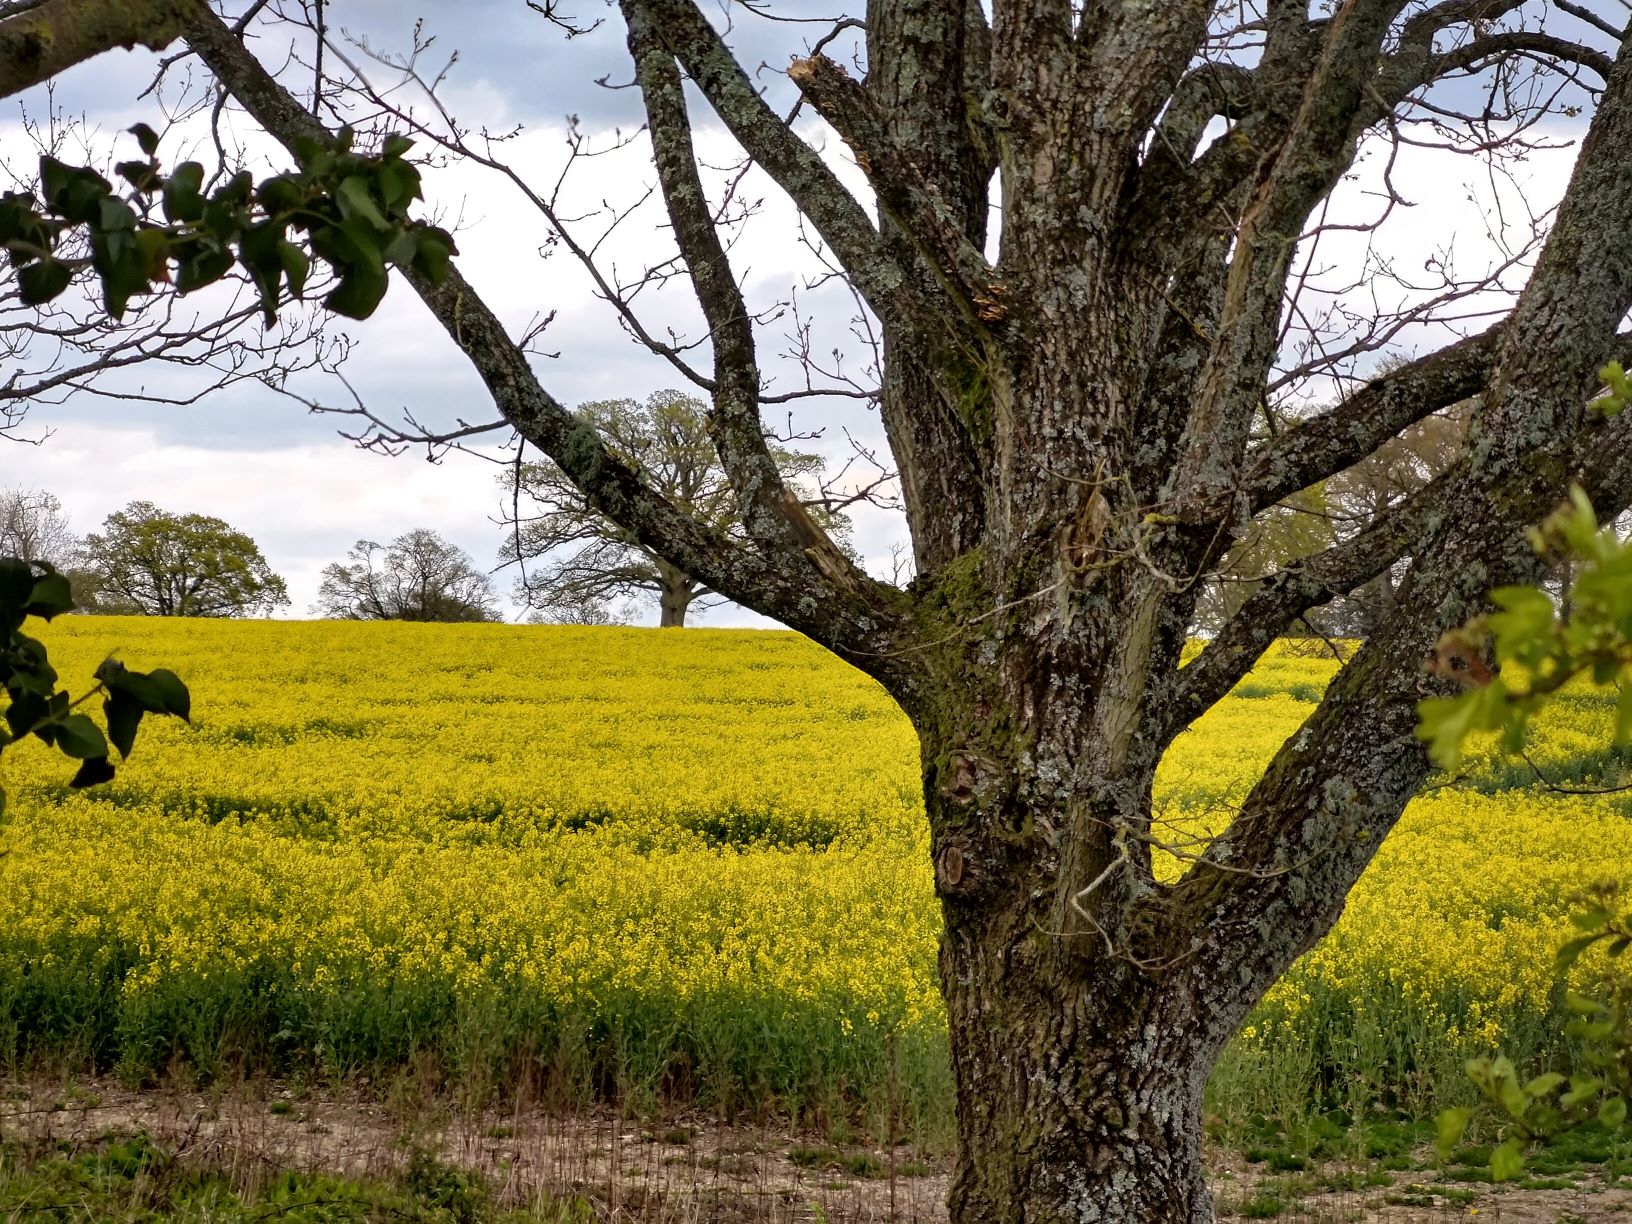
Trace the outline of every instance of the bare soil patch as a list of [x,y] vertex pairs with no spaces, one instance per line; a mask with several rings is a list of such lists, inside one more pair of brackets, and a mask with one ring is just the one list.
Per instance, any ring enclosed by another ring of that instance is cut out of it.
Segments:
[[[130,1090],[108,1081],[11,1086],[0,1101],[0,1130],[82,1146],[110,1133],[143,1132],[189,1159],[226,1171],[247,1194],[287,1169],[380,1178],[402,1172],[416,1149],[487,1176],[501,1205],[523,1206],[546,1197],[582,1196],[607,1221],[650,1221],[656,1224],[780,1224],[788,1222],[939,1224],[947,1219],[948,1161],[910,1149],[844,1145],[778,1125],[728,1125],[707,1115],[683,1114],[645,1123],[605,1110],[567,1115],[539,1109],[464,1111],[446,1103],[401,1105],[294,1094],[274,1086],[238,1086],[228,1091]],[[1355,1224],[1430,1224],[1454,1219],[1526,1224],[1632,1224],[1632,1193],[1586,1176],[1572,1188],[1511,1188],[1440,1180],[1434,1169],[1383,1173],[1372,1165],[1327,1165],[1293,1175],[1273,1176],[1229,1153],[1216,1152],[1211,1163],[1221,1221],[1264,1219]]]

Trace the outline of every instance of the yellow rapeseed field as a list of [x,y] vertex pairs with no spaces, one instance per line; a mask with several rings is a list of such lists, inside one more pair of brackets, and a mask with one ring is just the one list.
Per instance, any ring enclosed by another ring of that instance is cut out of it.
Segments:
[[[470,1087],[530,1077],[576,1098],[617,1093],[640,1105],[673,1095],[721,1108],[825,1108],[880,1100],[931,1128],[949,1114],[943,1016],[934,978],[937,927],[911,728],[879,687],[797,636],[787,633],[88,618],[60,621],[45,634],[62,677],[77,690],[109,651],[135,667],[172,666],[192,687],[195,724],[153,719],[112,785],[71,795],[64,762],[31,745],[6,753],[2,767],[13,804],[0,865],[0,1060],[94,1063],[140,1077],[171,1068],[373,1075],[410,1066]],[[1550,966],[1575,889],[1596,878],[1632,878],[1632,838],[1621,797],[1561,795],[1538,786],[1529,767],[1484,757],[1464,779],[1419,798],[1356,891],[1340,924],[1274,991],[1227,1056],[1214,1086],[1221,1110],[1268,1109],[1300,1097],[1417,1106],[1458,1079],[1460,1058],[1499,1043],[1520,1054],[1542,1045],[1555,1002]],[[1221,823],[1277,745],[1312,708],[1335,663],[1282,648],[1174,747],[1157,788],[1163,817],[1189,829]],[[1560,700],[1533,759],[1552,782],[1574,786],[1614,774],[1608,705],[1587,693]]]

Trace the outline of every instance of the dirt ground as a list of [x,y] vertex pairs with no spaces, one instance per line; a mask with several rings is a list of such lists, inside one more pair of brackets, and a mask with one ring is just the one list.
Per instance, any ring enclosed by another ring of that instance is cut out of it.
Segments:
[[[521,1205],[548,1195],[583,1195],[607,1221],[651,1221],[655,1224],[778,1224],[805,1221],[935,1223],[945,1220],[948,1171],[943,1160],[927,1160],[906,1149],[837,1148],[816,1138],[773,1126],[728,1126],[708,1117],[682,1116],[647,1125],[602,1112],[564,1116],[538,1111],[469,1114],[445,1107],[398,1109],[358,1101],[298,1098],[275,1088],[203,1093],[174,1089],[134,1092],[108,1082],[12,1086],[0,1101],[0,1130],[84,1144],[105,1133],[142,1131],[191,1159],[223,1169],[247,1192],[288,1168],[366,1176],[393,1173],[416,1148],[488,1175],[502,1204]],[[1212,1163],[1221,1222],[1265,1217],[1289,1221],[1409,1224],[1469,1219],[1517,1224],[1632,1224],[1632,1192],[1585,1182],[1573,1189],[1528,1189],[1439,1182],[1434,1171],[1392,1172],[1389,1184],[1334,1190],[1352,1175],[1377,1170],[1334,1166],[1277,1178],[1219,1152]]]

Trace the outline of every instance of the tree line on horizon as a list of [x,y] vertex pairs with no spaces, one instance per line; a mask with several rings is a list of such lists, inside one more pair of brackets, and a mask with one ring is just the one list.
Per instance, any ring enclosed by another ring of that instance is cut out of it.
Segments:
[[[44,489],[0,487],[0,556],[47,562],[69,577],[77,609],[84,614],[225,617],[265,616],[290,605],[286,581],[272,570],[254,539],[217,516],[172,512],[140,499],[107,516],[100,531],[76,536],[57,497]],[[497,568],[516,567],[514,596],[535,623],[628,624],[630,601],[656,597],[661,627],[679,627],[710,591],[692,576],[657,555],[590,505],[553,463],[541,459],[500,478],[513,508]],[[328,619],[474,622],[502,620],[491,576],[469,554],[429,527],[416,527],[387,543],[359,538],[343,560],[326,565],[313,613]],[[579,414],[631,462],[641,465],[670,497],[728,532],[740,529],[732,494],[708,434],[705,404],[676,391],[661,391],[644,400],[610,400],[584,404]],[[820,480],[821,456],[780,448],[775,453],[790,479]],[[841,514],[813,501],[810,510],[835,537],[845,541],[849,525]]]
[[[106,517],[100,531],[75,536],[58,498],[44,489],[0,488],[0,556],[49,564],[68,578],[76,610],[84,614],[246,618],[267,615],[290,605],[286,581],[272,570],[254,539],[217,516],[167,511],[147,500],[136,500]],[[315,612],[326,618],[437,621],[477,621],[497,618],[487,577],[462,550],[427,528],[408,530],[387,545],[360,539],[342,561],[325,567]]]

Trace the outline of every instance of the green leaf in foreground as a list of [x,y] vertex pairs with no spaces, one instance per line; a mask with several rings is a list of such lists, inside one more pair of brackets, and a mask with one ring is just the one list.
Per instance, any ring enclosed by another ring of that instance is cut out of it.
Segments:
[[1524,1167],[1524,1155],[1522,1141],[1517,1138],[1509,1138],[1495,1148],[1491,1158],[1491,1173],[1493,1182],[1502,1182],[1512,1180],[1522,1174]]
[[110,739],[123,758],[129,758],[144,711],[142,705],[127,694],[113,693],[104,703],[104,713]]
[[1447,1160],[1461,1141],[1474,1112],[1472,1107],[1462,1106],[1442,1110],[1438,1115],[1436,1122],[1436,1140],[1438,1152],[1441,1161]]
[[100,728],[86,715],[75,713],[63,718],[55,727],[55,740],[57,748],[69,756],[80,760],[107,755],[108,747],[107,742]]

